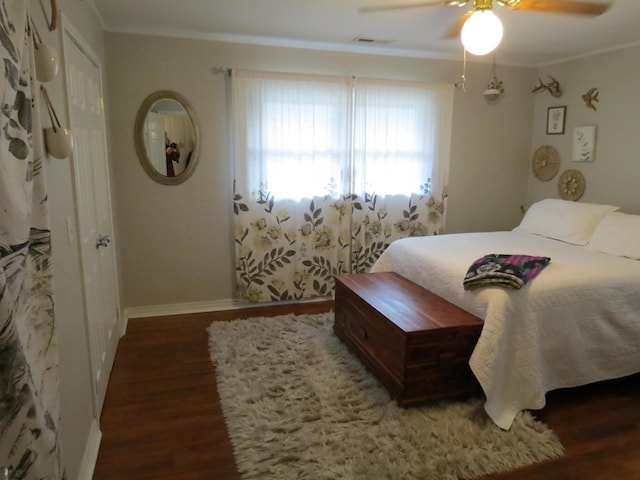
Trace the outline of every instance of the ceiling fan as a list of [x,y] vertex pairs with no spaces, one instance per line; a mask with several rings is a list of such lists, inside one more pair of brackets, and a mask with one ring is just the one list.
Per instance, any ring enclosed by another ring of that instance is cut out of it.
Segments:
[[[445,0],[411,3],[400,3],[394,4],[362,7],[358,10],[363,13],[442,6],[464,7],[470,4],[474,7],[461,16],[445,37],[454,37],[460,34],[466,50],[477,55],[481,55],[492,52],[502,40],[502,25],[498,17],[492,13],[494,0]],[[496,4],[515,10],[580,15],[593,17],[603,14],[610,8],[611,4],[607,3],[595,3],[573,0],[495,0]]]

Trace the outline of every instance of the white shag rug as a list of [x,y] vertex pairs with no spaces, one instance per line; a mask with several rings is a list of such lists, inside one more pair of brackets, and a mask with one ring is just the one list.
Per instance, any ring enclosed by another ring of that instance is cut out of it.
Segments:
[[209,328],[210,356],[216,366],[218,390],[237,465],[243,479],[378,480],[453,480],[474,478],[491,473],[509,470],[562,455],[563,447],[554,433],[527,412],[519,414],[510,430],[505,432],[492,423],[484,412],[481,398],[459,401],[445,401],[407,409],[399,408],[384,388],[333,333],[333,312],[323,314],[264,317],[213,323]]

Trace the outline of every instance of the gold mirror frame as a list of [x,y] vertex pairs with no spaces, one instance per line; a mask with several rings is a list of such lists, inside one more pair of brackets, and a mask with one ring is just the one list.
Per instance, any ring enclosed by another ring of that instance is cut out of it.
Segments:
[[[161,184],[168,185],[174,185],[182,183],[186,180],[193,174],[199,158],[199,128],[192,108],[188,101],[178,93],[168,90],[161,90],[150,94],[142,103],[136,115],[134,130],[134,143],[138,158],[144,170],[152,179]],[[173,177],[165,176],[156,169],[150,159],[144,143],[144,127],[147,115],[154,104],[159,101],[168,99],[173,100],[180,104],[186,112],[191,122],[193,128],[194,146],[190,159],[189,165],[179,174]]]

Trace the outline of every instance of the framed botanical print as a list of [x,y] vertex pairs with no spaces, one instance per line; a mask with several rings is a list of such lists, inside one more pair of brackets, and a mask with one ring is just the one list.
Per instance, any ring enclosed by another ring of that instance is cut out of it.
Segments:
[[594,162],[595,156],[596,126],[580,126],[573,129],[573,161],[580,162]]
[[547,134],[564,134],[565,128],[566,106],[557,106],[555,107],[549,107],[547,117]]

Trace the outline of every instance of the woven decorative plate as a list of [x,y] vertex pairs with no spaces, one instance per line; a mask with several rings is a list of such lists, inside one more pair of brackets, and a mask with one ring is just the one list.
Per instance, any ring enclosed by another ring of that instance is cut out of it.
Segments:
[[542,181],[548,181],[555,177],[558,172],[560,163],[560,159],[558,151],[552,145],[543,145],[538,148],[533,155],[532,164],[532,169],[535,177]]
[[558,182],[558,191],[561,198],[565,200],[571,200],[576,201],[580,199],[584,193],[586,184],[584,176],[579,170],[574,169],[570,169],[564,171],[560,176]]

